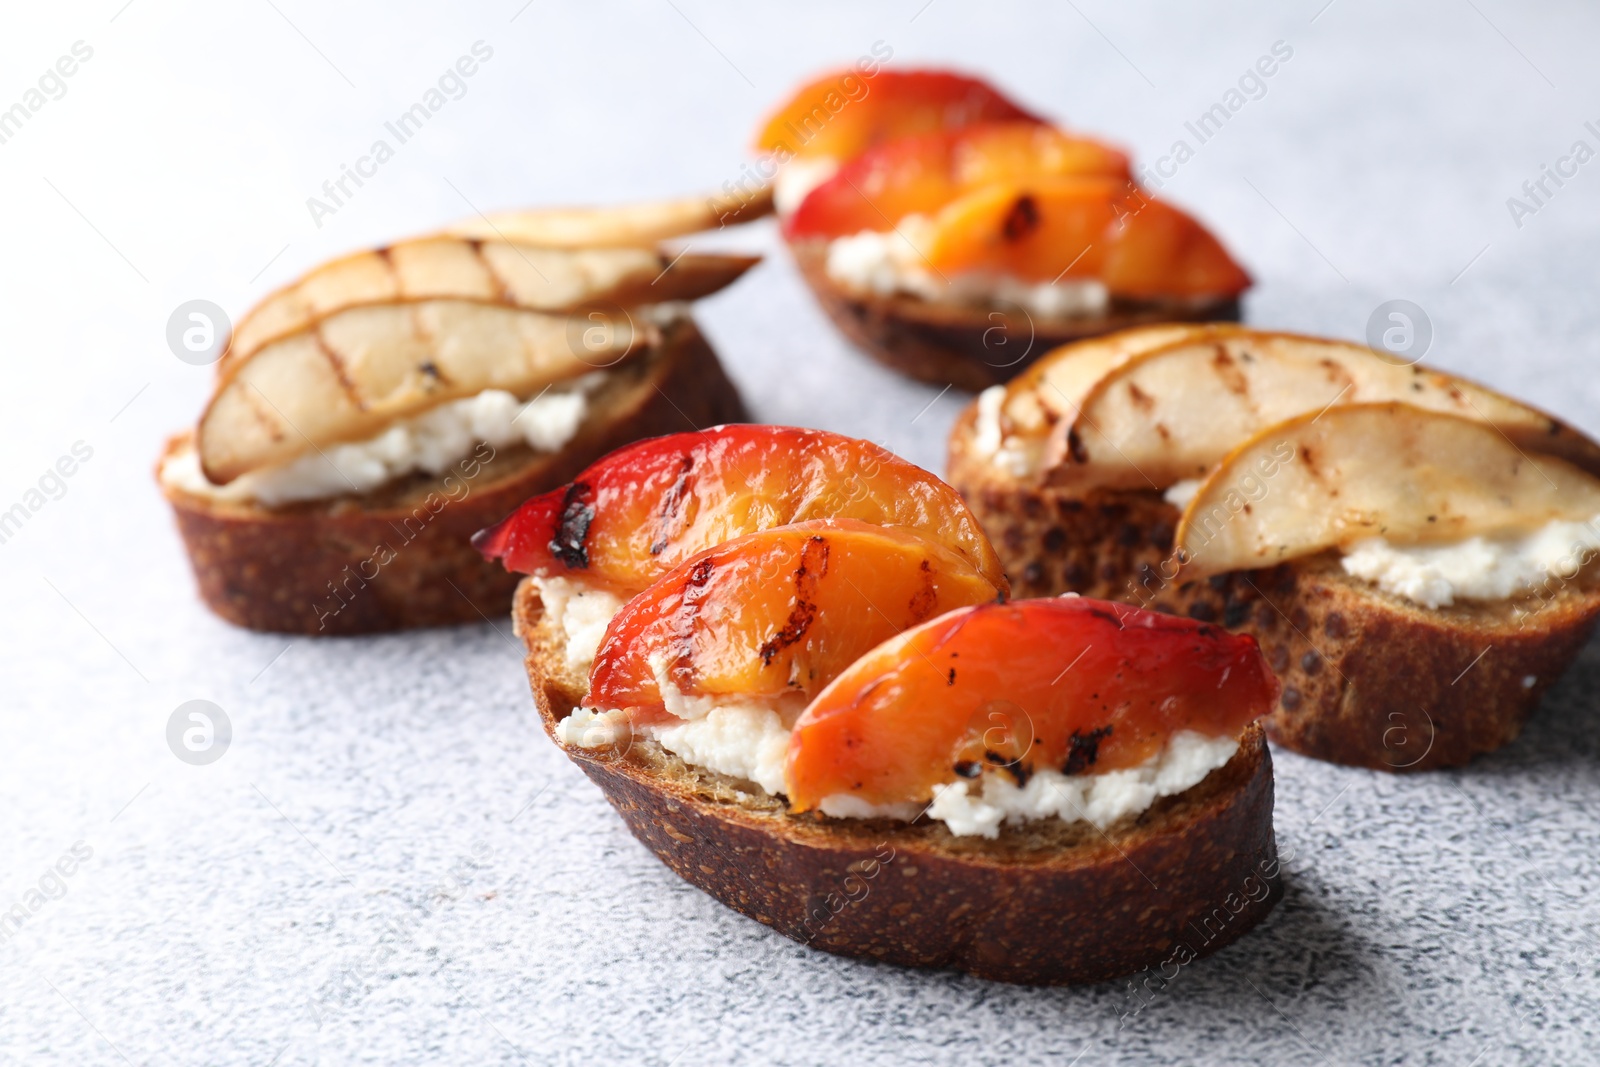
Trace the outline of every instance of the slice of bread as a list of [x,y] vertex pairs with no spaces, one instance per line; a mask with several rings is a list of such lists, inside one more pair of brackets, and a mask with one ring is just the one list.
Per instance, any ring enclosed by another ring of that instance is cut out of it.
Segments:
[[1337,763],[1400,771],[1456,766],[1512,742],[1548,688],[1573,661],[1600,617],[1600,566],[1591,566],[1539,596],[1427,609],[1344,573],[1332,552],[1262,570],[1232,572],[1197,581],[1167,580],[1179,510],[1152,489],[1078,491],[1018,480],[974,454],[975,407],[968,407],[951,433],[948,476],[989,534],[1019,597],[1079,592],[1215,622],[1255,635],[1283,686],[1279,707],[1263,721],[1270,739],[1300,753]]
[[[1251,725],[1233,759],[1193,788],[1105,830],[1050,818],[1004,829],[998,839],[953,836],[942,823],[791,815],[785,801],[746,781],[692,767],[651,741],[635,739],[604,748],[562,747],[604,793],[637,838],[677,874],[730,907],[802,943],[834,953],[908,966],[957,969],[988,979],[1027,984],[1087,984],[1209,954],[1241,936],[1268,913],[1282,894],[1272,822],[1273,786],[1270,756],[1260,726]],[[545,613],[535,585],[528,580],[517,591],[512,620],[528,651],[526,665],[540,718],[554,741],[556,726],[587,694],[587,678],[566,664],[563,636]]]
[[1053,319],[1031,314],[1016,306],[989,308],[960,304],[938,304],[907,295],[866,294],[842,288],[826,271],[827,242],[815,239],[790,243],[799,271],[830,318],[852,342],[879,362],[920,381],[975,391],[1008,381],[1035,360],[1065,343],[1137,326],[1166,322],[1239,321],[1239,299],[1232,297],[1196,305],[1115,300],[1104,315]]
[[[590,398],[590,408],[575,438],[557,453],[538,453],[525,446],[501,449],[486,463],[440,477],[417,472],[367,493],[270,508],[197,496],[163,483],[163,491],[174,510],[205,603],[223,619],[251,629],[318,635],[345,635],[497,619],[508,609],[519,576],[483,559],[470,543],[471,534],[501,519],[526,498],[564,484],[604,454],[638,439],[745,419],[744,407],[732,382],[690,318],[664,325],[660,342],[652,351],[618,366]],[[194,443],[187,432],[170,439],[162,462]]]

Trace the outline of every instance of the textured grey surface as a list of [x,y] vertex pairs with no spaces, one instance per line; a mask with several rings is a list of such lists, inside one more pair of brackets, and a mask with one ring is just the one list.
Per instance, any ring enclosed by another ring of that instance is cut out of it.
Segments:
[[[321,258],[487,208],[697,191],[737,175],[754,120],[800,77],[886,41],[898,62],[947,61],[996,75],[1022,100],[1156,159],[1278,39],[1295,54],[1165,188],[1215,226],[1257,276],[1248,317],[1264,324],[1357,337],[1379,301],[1409,297],[1432,314],[1435,362],[1479,376],[1600,431],[1595,289],[1600,162],[1589,162],[1518,228],[1504,202],[1600,120],[1593,7],[1472,0],[1396,5],[1367,0],[1233,6],[964,4],[949,0],[774,7],[654,0],[624,5],[386,5],[335,12],[300,0],[233,6],[108,0],[4,14],[0,106],[7,106],[79,38],[95,55],[0,151],[5,418],[0,433],[0,508],[9,507],[79,439],[94,455],[1,551],[0,678],[0,909],[40,904],[0,953],[0,1063],[878,1062],[1579,1063],[1597,1059],[1600,977],[1595,930],[1600,798],[1596,649],[1557,687],[1521,742],[1460,772],[1400,779],[1279,756],[1277,825],[1289,872],[1286,900],[1256,934],[1181,973],[1140,1011],[1123,986],[1037,992],[837,960],[789,944],[680,883],[630,839],[590,784],[539,735],[506,625],[325,643],[243,633],[206,615],[148,471],[163,434],[194,418],[209,377],[166,351],[162,331],[173,307],[200,296],[236,311]],[[899,381],[850,353],[826,327],[781,254],[702,313],[759,416],[871,436],[934,468],[960,398]],[[318,230],[304,203],[479,38],[495,55],[438,117]],[[163,739],[172,709],[194,697],[217,701],[233,720],[232,748],[205,768],[178,762]],[[93,855],[59,884],[45,871],[78,842]],[[770,247],[766,229],[733,240]]]

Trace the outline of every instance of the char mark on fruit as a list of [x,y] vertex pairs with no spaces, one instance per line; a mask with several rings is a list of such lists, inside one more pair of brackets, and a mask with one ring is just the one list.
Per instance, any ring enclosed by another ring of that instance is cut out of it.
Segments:
[[648,549],[652,555],[659,555],[682,529],[684,517],[684,504],[690,492],[691,481],[690,476],[696,461],[691,453],[685,453],[681,459],[678,476],[663,498],[659,519],[658,534]]
[[1075,462],[1086,463],[1090,460],[1085,444],[1077,430],[1074,426],[1068,430],[1067,441],[1068,453]]
[[589,563],[586,540],[596,513],[590,498],[592,488],[585,482],[573,482],[567,489],[558,519],[555,535],[549,543],[549,548],[553,556],[569,569],[587,569]]
[[919,569],[923,584],[921,588],[910,598],[909,607],[911,618],[916,622],[921,622],[930,617],[938,603],[938,592],[935,585],[934,576],[930,562],[924,558],[920,563]]
[[1031,194],[1023,194],[1017,198],[1007,213],[1002,223],[1002,235],[1007,242],[1019,241],[1031,234],[1039,227],[1040,219],[1037,203]]
[[760,651],[763,666],[769,666],[778,652],[799,642],[817,617],[816,592],[817,582],[827,571],[829,548],[827,541],[818,535],[808,539],[801,552],[800,562],[794,573],[796,591],[794,604],[786,621],[776,634],[762,645]]
[[1011,775],[1019,789],[1025,787],[1033,773],[1031,767],[1023,762],[1021,756],[1013,759],[992,750],[986,750],[984,754],[986,760]]
[[672,630],[673,639],[672,643],[676,650],[673,672],[675,683],[684,689],[694,670],[696,654],[696,634],[698,617],[702,610],[702,604],[709,592],[708,587],[717,564],[714,557],[708,556],[695,563],[685,581],[681,599],[674,615]]
[[1120,630],[1127,628],[1122,617],[1114,612],[1097,607],[1088,609],[1087,613],[1091,616],[1113,624]]
[[1069,751],[1063,767],[1063,773],[1069,776],[1080,775],[1095,764],[1098,758],[1098,747],[1101,741],[1111,735],[1113,728],[1109,724],[1090,731],[1086,734],[1075,730],[1069,739]]

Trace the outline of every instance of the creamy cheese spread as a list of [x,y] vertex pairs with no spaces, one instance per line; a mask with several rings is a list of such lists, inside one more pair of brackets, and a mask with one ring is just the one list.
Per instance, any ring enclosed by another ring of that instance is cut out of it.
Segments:
[[972,446],[976,455],[1014,478],[1025,479],[1039,472],[1043,464],[1043,441],[1004,435],[1002,424],[1002,412],[1007,396],[1006,385],[996,385],[983,390],[978,396]]
[[826,268],[828,276],[845,288],[885,295],[905,293],[934,302],[993,306],[1016,305],[1039,317],[1054,319],[1102,314],[1109,305],[1109,292],[1102,282],[1091,279],[1030,283],[1007,276],[985,273],[966,273],[947,278],[928,264],[921,249],[929,247],[931,222],[926,216],[912,215],[902,220],[892,232],[865,231],[828,242]]
[[1203,479],[1182,479],[1165,490],[1163,496],[1166,502],[1182,511],[1192,501],[1203,483]]
[[1553,521],[1529,535],[1495,538],[1478,536],[1455,542],[1400,546],[1378,537],[1355,542],[1345,552],[1340,564],[1347,573],[1375,584],[1381,589],[1429,608],[1448,606],[1458,600],[1495,601],[1531,592],[1554,579],[1572,577],[1600,548],[1600,516],[1588,522]]
[[937,785],[928,816],[944,821],[954,835],[997,837],[1002,823],[1056,817],[1068,822],[1084,820],[1100,828],[1149,808],[1158,798],[1184,792],[1204,780],[1210,772],[1225,765],[1239,748],[1236,737],[1209,737],[1189,730],[1175,733],[1162,750],[1137,767],[1085,775],[1067,775],[1049,768],[1037,769],[1021,784],[1002,768],[987,768],[979,780]]
[[437,406],[416,416],[396,421],[381,433],[366,440],[327,446],[277,466],[252,471],[222,486],[211,483],[203,474],[197,451],[191,448],[174,454],[162,467],[163,482],[184,492],[220,501],[257,502],[270,507],[292,502],[368,492],[416,470],[441,475],[485,442],[497,448],[523,442],[540,452],[558,452],[576,435],[588,410],[588,396],[606,380],[606,371],[596,371],[549,389],[526,403],[507,391],[493,389]]
[[565,636],[565,660],[571,669],[587,674],[592,666],[609,622],[623,605],[622,599],[612,593],[568,578],[534,576],[532,580],[539,593],[544,610]]

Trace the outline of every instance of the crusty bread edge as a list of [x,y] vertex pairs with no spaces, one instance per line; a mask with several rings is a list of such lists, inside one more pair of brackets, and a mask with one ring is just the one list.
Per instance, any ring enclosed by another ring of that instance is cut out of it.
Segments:
[[[221,504],[161,485],[172,508],[204,603],[225,620],[250,629],[312,635],[348,635],[475,622],[504,617],[519,577],[482,558],[469,542],[474,532],[499,520],[530,496],[563,485],[600,457],[634,440],[746,419],[743,403],[716,356],[690,319],[666,327],[658,349],[616,372],[630,375],[559,453],[536,455],[522,448],[523,459],[487,465],[475,478],[458,474],[448,486],[424,481],[404,499],[349,498],[275,511],[247,504]],[[185,445],[187,434],[169,439],[163,458]]]
[[[1270,754],[1259,726],[1250,726],[1234,759],[1186,794],[1160,800],[1144,814],[1100,833],[1085,825],[1046,820],[1028,826],[1073,842],[1065,847],[1007,846],[1011,831],[996,841],[952,836],[941,823],[843,819],[790,814],[782,802],[745,783],[687,768],[650,742],[636,741],[605,749],[561,748],[600,788],[635,836],[677,874],[726,905],[802,943],[825,951],[906,966],[957,969],[988,979],[1025,984],[1077,984],[1101,981],[1212,953],[1245,933],[1269,912],[1282,893],[1272,822],[1273,786]],[[562,646],[530,580],[519,589],[513,611],[514,627],[527,646],[526,666],[540,719],[549,736],[587,690],[586,679],[566,665]]]
[[1117,599],[1225,625],[1256,637],[1283,686],[1279,705],[1263,722],[1272,741],[1304,755],[1336,763],[1400,772],[1459,766],[1513,742],[1547,690],[1575,659],[1600,617],[1600,583],[1594,566],[1541,602],[1526,598],[1497,607],[1427,610],[1344,575],[1332,553],[1259,571],[1243,571],[1195,581],[1162,581],[1163,563],[1170,560],[1178,511],[1152,490],[1087,493],[1020,482],[971,453],[977,409],[969,404],[950,434],[948,477],[989,534],[1018,596],[1046,596],[1069,592]]
[[980,307],[935,305],[910,296],[865,294],[844,289],[826,271],[826,241],[808,240],[789,243],[802,277],[834,324],[851,342],[874,359],[916,380],[974,391],[1007,382],[1040,357],[1064,344],[1133,327],[1169,322],[1238,322],[1241,302],[1235,296],[1192,306],[1174,304],[1116,305],[1106,314],[1070,319],[1049,319],[1017,309],[1005,312]]

